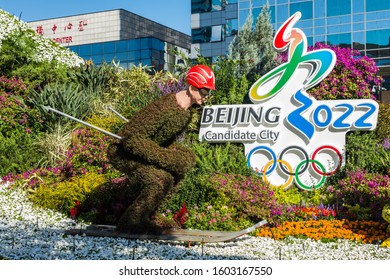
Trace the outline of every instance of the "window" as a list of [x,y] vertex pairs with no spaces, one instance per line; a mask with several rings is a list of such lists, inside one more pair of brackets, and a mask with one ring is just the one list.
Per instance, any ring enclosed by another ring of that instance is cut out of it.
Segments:
[[212,4],[211,0],[191,0],[191,13],[199,13],[210,12],[212,8]]
[[351,33],[341,33],[343,34],[339,34],[329,35],[327,37],[327,41],[329,45],[337,45],[344,48],[350,48],[351,46]]
[[291,3],[290,6],[290,15],[293,15],[295,12],[300,11],[302,15],[301,20],[310,19],[314,18],[313,17],[313,5],[311,1],[306,1],[308,2],[295,3]]
[[389,40],[390,42],[390,29],[382,29],[384,30],[379,30],[367,31],[366,34],[366,48],[369,49],[382,48],[386,48],[390,47]]
[[221,0],[212,0],[212,11],[220,11],[224,9],[223,4],[222,6],[223,2],[222,4],[223,1]]
[[116,52],[124,52],[128,51],[128,41],[120,41],[116,42]]
[[91,54],[93,55],[97,55],[101,54],[99,55],[103,54],[103,44],[99,43],[91,45]]
[[390,1],[386,0],[366,0],[366,11],[368,12],[381,10],[385,10],[390,9]]
[[114,53],[115,51],[115,43],[113,42],[108,42],[103,44],[104,49],[104,53]]
[[230,20],[226,20],[226,36],[233,36],[237,34],[238,30],[238,20],[236,19],[232,19]]
[[219,42],[223,40],[222,33],[222,26],[213,26],[212,29],[211,38],[211,42]]
[[329,17],[333,16],[337,16],[351,13],[351,0],[342,0],[344,1],[336,0],[327,0],[327,8],[326,6],[327,16]]
[[192,43],[199,43],[210,42],[211,38],[211,27],[203,27],[205,28],[193,29],[192,30]]
[[128,47],[130,51],[132,51],[139,50],[140,48],[140,39],[134,39],[129,41],[129,45]]

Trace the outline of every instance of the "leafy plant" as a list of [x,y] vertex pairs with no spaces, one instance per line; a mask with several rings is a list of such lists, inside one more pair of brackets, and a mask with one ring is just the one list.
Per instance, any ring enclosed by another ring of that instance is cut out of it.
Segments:
[[152,78],[147,72],[147,67],[140,66],[134,67],[127,70],[121,69],[115,72],[115,76],[111,85],[109,94],[106,95],[105,99],[110,101],[115,100],[116,105],[115,109],[123,115],[129,117],[152,101],[159,97],[156,93],[152,91]]
[[278,203],[270,186],[263,182],[260,177],[254,176],[249,176],[221,174],[215,174],[210,181],[210,185],[215,189],[223,193],[228,199],[228,205],[236,208],[238,212],[248,216],[250,218],[255,220],[264,219],[268,219],[282,214],[282,207]]
[[94,172],[88,172],[86,174],[74,177],[72,179],[56,184],[44,186],[41,186],[30,194],[30,199],[38,206],[55,210],[68,214],[70,209],[74,207],[77,202],[83,203],[88,195],[89,194],[107,182],[106,176],[102,174],[98,174]]
[[89,113],[90,109],[91,96],[88,96],[87,92],[82,90],[76,85],[72,83],[67,83],[63,84],[52,84],[48,85],[40,92],[33,90],[29,100],[32,106],[38,110],[45,121],[46,129],[53,130],[58,123],[64,125],[72,120],[53,112],[49,112],[44,106],[48,106],[79,119],[82,119]]
[[0,132],[0,176],[6,175],[10,173],[17,174],[29,169],[39,167],[39,161],[42,157],[42,155],[36,148],[34,144],[35,140],[33,135],[15,130],[6,137]]
[[388,172],[390,164],[390,151],[384,147],[382,143],[378,143],[375,136],[375,132],[352,132],[347,135],[347,139],[345,148],[346,150],[346,170],[354,170],[363,169],[370,172],[378,172],[382,174],[386,174]]
[[363,170],[359,170],[357,171],[349,171],[344,179],[339,180],[336,184],[329,186],[327,190],[330,195],[332,195],[331,199],[336,206],[340,215],[345,215],[349,218],[357,219],[358,218],[362,218],[374,220],[381,220],[380,213],[384,206],[390,202],[390,176],[376,173],[369,173]]
[[378,120],[377,127],[375,131],[379,143],[383,142],[386,139],[390,140],[390,104],[388,104],[380,103],[379,105]]
[[39,135],[35,141],[35,145],[39,151],[43,154],[43,158],[40,161],[40,165],[43,167],[56,166],[62,161],[66,159],[67,152],[71,145],[72,133],[71,129],[66,126],[57,125],[53,131],[44,133]]

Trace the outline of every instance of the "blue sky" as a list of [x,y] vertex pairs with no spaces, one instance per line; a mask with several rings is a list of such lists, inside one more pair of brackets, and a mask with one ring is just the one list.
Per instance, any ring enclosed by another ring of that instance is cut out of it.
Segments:
[[66,16],[122,8],[139,15],[184,33],[190,35],[191,31],[190,27],[191,5],[191,0],[100,0],[0,0],[0,8],[18,17],[21,15],[21,20],[25,22]]

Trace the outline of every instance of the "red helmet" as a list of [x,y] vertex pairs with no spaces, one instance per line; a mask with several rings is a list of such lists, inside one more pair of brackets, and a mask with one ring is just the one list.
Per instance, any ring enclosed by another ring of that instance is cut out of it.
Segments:
[[215,76],[213,72],[208,66],[204,65],[198,65],[191,67],[187,73],[186,79],[187,83],[196,87],[197,88],[207,88],[213,90],[215,90]]

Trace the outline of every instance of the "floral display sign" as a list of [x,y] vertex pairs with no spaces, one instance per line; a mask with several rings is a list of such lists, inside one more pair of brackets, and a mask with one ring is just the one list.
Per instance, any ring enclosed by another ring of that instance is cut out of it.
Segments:
[[345,140],[347,131],[360,130],[372,130],[376,128],[379,107],[376,101],[369,99],[347,100],[326,100],[318,101],[306,91],[321,82],[332,70],[336,62],[336,54],[330,49],[307,51],[307,39],[303,31],[294,26],[301,17],[301,13],[297,12],[288,19],[279,29],[276,33],[273,44],[275,49],[280,52],[288,50],[288,60],[264,75],[251,86],[249,96],[253,104],[225,105],[206,106],[203,110],[199,135],[200,141],[217,142],[236,142],[244,144],[248,165],[261,175],[265,181],[274,186],[286,188],[294,183],[299,187],[305,190],[312,190],[317,189],[324,185],[326,178],[336,173],[345,163]]

